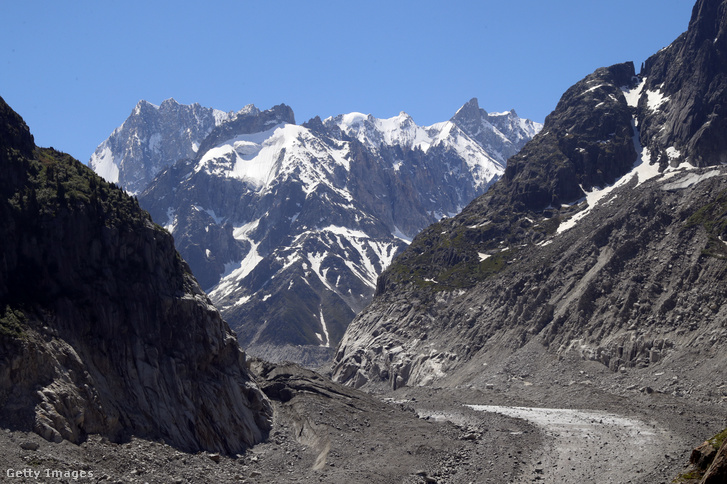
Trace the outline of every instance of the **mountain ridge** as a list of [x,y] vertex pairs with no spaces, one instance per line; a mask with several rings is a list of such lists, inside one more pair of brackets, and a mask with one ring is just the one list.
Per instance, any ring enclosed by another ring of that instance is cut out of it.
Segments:
[[[505,155],[474,140],[452,120],[427,127],[418,127],[407,113],[384,120],[357,113],[312,120],[297,126],[292,110],[284,104],[262,111],[252,107],[211,129],[195,154],[163,169],[139,196],[140,203],[175,236],[176,245],[249,352],[270,358],[288,358],[303,351],[298,360],[314,365],[326,360],[356,312],[360,311],[372,296],[378,275],[419,229],[436,220],[453,215],[478,194],[484,192],[503,170]],[[514,151],[539,129],[539,124],[518,118],[513,112],[489,115],[472,100],[468,103],[474,108],[454,116],[491,145]],[[507,136],[491,123],[500,124]]]
[[[539,346],[558,358],[568,355],[599,362],[613,371],[671,367],[693,352],[704,355],[693,370],[696,376],[722,361],[716,353],[726,339],[719,322],[724,316],[725,295],[719,288],[725,272],[724,217],[724,168],[719,165],[725,153],[722,140],[708,136],[712,126],[722,126],[724,63],[717,62],[723,50],[722,36],[713,37],[715,26],[725,24],[725,2],[698,1],[688,31],[648,61],[638,77],[631,62],[599,69],[567,90],[539,134],[509,161],[504,176],[486,193],[475,200],[458,215],[425,229],[379,278],[374,302],[351,323],[334,359],[333,379],[354,386],[383,386],[483,384],[508,362]],[[661,93],[654,84],[668,78],[681,90]],[[694,377],[703,398],[712,399],[708,386]],[[721,11],[719,20],[709,19],[705,12]],[[684,65],[697,68],[685,80]],[[680,113],[691,113],[685,130]]]

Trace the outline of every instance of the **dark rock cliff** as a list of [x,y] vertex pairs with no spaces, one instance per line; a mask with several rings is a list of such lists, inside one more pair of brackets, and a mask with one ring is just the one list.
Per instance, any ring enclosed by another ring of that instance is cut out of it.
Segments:
[[689,25],[689,29],[669,46],[648,59],[645,63],[642,74],[646,79],[644,90],[648,93],[639,103],[639,122],[644,146],[649,148],[653,156],[661,165],[674,164],[685,160],[697,166],[715,165],[727,162],[727,139],[724,135],[727,130],[727,4],[719,0],[700,0],[695,5]]
[[134,435],[162,440],[181,449],[237,452],[262,440],[270,427],[271,407],[245,370],[245,356],[232,332],[198,286],[187,265],[175,251],[172,237],[154,223],[132,198],[68,156],[50,149],[36,148],[24,121],[0,99],[0,162],[4,174],[0,180],[0,211],[3,223],[0,229],[0,372],[0,418],[5,426],[36,431],[48,440],[82,442],[87,434],[101,434],[118,441]]

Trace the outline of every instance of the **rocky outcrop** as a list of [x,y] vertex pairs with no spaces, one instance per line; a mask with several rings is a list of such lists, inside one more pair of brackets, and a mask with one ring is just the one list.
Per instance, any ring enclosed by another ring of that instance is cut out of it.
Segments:
[[638,80],[634,75],[633,64],[626,63],[598,70],[573,86],[565,93],[555,110],[547,117],[544,129],[515,156],[510,159],[502,179],[485,194],[466,207],[459,217],[444,220],[425,229],[413,241],[410,247],[379,280],[377,291],[381,293],[401,282],[414,282],[419,285],[431,285],[432,281],[455,288],[471,285],[486,277],[506,263],[502,249],[528,243],[540,243],[555,230],[559,222],[555,214],[562,204],[575,202],[585,197],[586,192],[612,184],[632,168],[638,157],[634,146],[633,110],[626,100],[622,87],[634,86]]
[[561,203],[572,202],[584,196],[584,192],[611,184],[619,177],[631,169],[637,157],[633,141],[632,110],[626,101],[622,88],[632,88],[637,81],[632,62],[599,69],[567,90],[552,113],[547,117],[542,137],[538,136],[516,156],[509,160],[503,179],[493,194],[492,205],[496,204],[511,208],[540,211],[549,206],[559,207]]
[[723,445],[727,431],[725,430],[693,449],[689,461],[689,467],[677,477],[673,482],[700,484],[717,484],[727,481],[727,446]]
[[3,101],[1,107],[0,161],[4,172],[0,208],[4,221],[0,234],[3,251],[0,261],[0,348],[0,403],[3,425],[33,430],[49,440],[82,442],[88,434],[100,434],[117,441],[133,436],[162,440],[183,450],[206,450],[235,453],[261,441],[270,427],[271,406],[251,379],[245,366],[245,356],[234,335],[197,284],[188,267],[175,250],[172,237],[152,221],[133,199],[68,156],[53,150],[31,147],[28,129]]
[[[668,362],[697,353],[699,365],[714,364],[727,341],[724,326],[726,296],[721,283],[727,270],[725,234],[727,180],[724,167],[695,169],[694,165],[711,164],[726,153],[716,141],[703,150],[695,144],[666,169],[654,146],[667,141],[662,150],[673,154],[682,150],[677,141],[684,124],[665,122],[656,127],[654,93],[648,89],[649,79],[635,77],[633,65],[626,63],[598,70],[568,89],[538,135],[510,160],[503,178],[456,216],[425,229],[378,280],[375,301],[351,324],[338,349],[334,364],[334,379],[351,385],[384,384],[394,388],[438,381],[453,384],[481,382],[485,362],[500,364],[528,345],[543,346],[559,357],[575,356],[600,362],[615,372]],[[722,72],[726,64],[711,56],[719,46],[719,36],[701,32],[706,12],[720,12],[721,19],[709,21],[720,26],[725,14],[724,2],[698,2],[689,31],[663,52],[679,49],[686,39],[710,37],[710,44],[692,42],[700,48],[689,55],[706,59],[692,78],[680,73],[681,63],[665,64],[667,78],[680,78],[680,90],[668,92],[673,100],[691,95],[707,72]],[[723,122],[717,97],[707,94],[697,100],[711,114],[714,125]],[[644,70],[654,78],[655,61]],[[709,164],[699,154],[711,152]]]
[[727,481],[727,447],[721,446],[711,464],[699,484],[718,484]]

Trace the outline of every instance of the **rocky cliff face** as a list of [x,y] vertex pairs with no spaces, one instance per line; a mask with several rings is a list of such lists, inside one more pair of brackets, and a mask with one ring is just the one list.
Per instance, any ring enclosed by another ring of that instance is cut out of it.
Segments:
[[262,440],[270,426],[271,406],[252,381],[245,367],[245,356],[232,333],[193,278],[187,265],[176,252],[170,234],[154,224],[133,198],[103,180],[69,156],[50,149],[36,148],[24,122],[0,99],[0,162],[3,168],[0,203],[2,213],[0,274],[0,403],[3,424],[12,428],[32,429],[48,440],[82,442],[88,434],[100,434],[118,441],[133,435],[162,440],[181,449],[237,452]]
[[[598,70],[567,90],[541,132],[509,161],[503,178],[459,215],[424,230],[378,280],[376,299],[350,326],[339,347],[334,364],[334,379],[356,386],[377,382],[391,386],[482,381],[526,347],[539,346],[560,357],[572,355],[600,362],[615,371],[658,364],[674,364],[686,355],[698,355],[696,365],[715,365],[726,342],[724,277],[727,251],[724,241],[727,179],[720,161],[726,153],[718,136],[712,136],[712,126],[721,126],[722,89],[715,89],[725,74],[720,34],[725,18],[725,2],[698,1],[688,33],[648,61],[638,78],[630,62]],[[666,62],[678,52],[684,62]],[[712,391],[704,382],[699,384],[707,394]]]
[[540,128],[536,123],[518,118],[515,113],[489,114],[480,109],[475,98],[450,121],[421,128],[405,113],[387,120],[355,113],[295,125],[292,110],[284,104],[265,111],[249,110],[213,129],[194,156],[165,169],[140,196],[141,204],[174,235],[177,247],[224,316],[238,332],[241,343],[252,352],[272,360],[285,359],[315,365],[329,358],[351,319],[371,300],[378,276],[417,231],[444,216],[454,215],[502,174],[506,155],[515,151]]
[[727,141],[724,136],[726,119],[727,83],[724,67],[727,63],[727,16],[725,3],[718,1],[700,1],[695,4],[689,25],[689,29],[670,45],[647,60],[644,65],[643,72],[645,83],[643,90],[646,94],[639,100],[640,124],[644,145],[649,148],[652,158],[662,166],[675,165],[686,160],[696,166],[709,166],[727,162]]

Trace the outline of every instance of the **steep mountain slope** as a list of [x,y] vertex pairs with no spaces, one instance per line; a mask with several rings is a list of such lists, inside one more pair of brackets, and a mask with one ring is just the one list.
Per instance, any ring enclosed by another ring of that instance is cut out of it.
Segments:
[[615,371],[649,367],[682,368],[686,360],[696,379],[691,389],[710,400],[720,396],[703,376],[724,364],[723,350],[727,341],[724,277],[727,272],[726,219],[727,173],[720,164],[726,154],[722,137],[716,134],[725,121],[722,110],[727,92],[721,87],[726,72],[725,1],[698,1],[687,33],[648,60],[638,78],[631,62],[598,70],[570,88],[545,122],[544,129],[511,160],[502,179],[458,215],[427,228],[379,279],[374,302],[350,325],[334,360],[334,379],[356,386],[380,383],[395,387],[436,382],[449,385],[486,382],[517,362],[523,372],[537,364],[534,353],[595,360]]
[[25,122],[0,99],[0,210],[3,222],[0,232],[0,312],[0,418],[5,428],[32,430],[51,441],[83,442],[89,434],[100,434],[118,442],[133,436],[162,440],[180,449],[238,452],[262,440],[270,427],[271,405],[251,379],[245,365],[245,357],[233,334],[202,291],[175,249],[171,235],[153,223],[135,200],[67,155],[48,149],[36,148]]
[[[89,166],[106,180],[118,184],[131,193],[137,193],[143,190],[160,171],[180,159],[194,156],[200,144],[213,129],[225,121],[234,118],[234,114],[203,107],[198,104],[188,105],[181,105],[173,99],[169,99],[156,106],[143,100],[139,102],[127,120],[118,128],[96,150],[89,160]],[[255,108],[248,105],[242,113]]]
[[371,299],[378,276],[417,231],[444,216],[454,215],[502,174],[506,157],[517,150],[541,128],[537,123],[521,119],[513,112],[489,115],[472,100],[449,121],[421,128],[405,113],[387,120],[355,113],[296,125],[292,110],[284,104],[265,111],[249,108],[213,129],[200,145],[197,154],[162,171],[140,196],[140,203],[174,235],[177,247],[228,322],[237,330],[241,343],[251,352],[275,360],[281,358],[315,364],[329,358],[350,321]]

